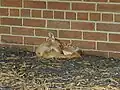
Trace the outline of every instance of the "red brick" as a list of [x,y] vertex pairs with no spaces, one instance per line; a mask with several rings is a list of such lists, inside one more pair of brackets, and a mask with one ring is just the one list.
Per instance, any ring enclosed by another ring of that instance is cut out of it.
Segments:
[[8,9],[4,8],[0,8],[0,16],[8,16]]
[[83,1],[92,2],[107,2],[109,0],[85,0]]
[[100,21],[100,13],[90,13],[90,20],[96,21]]
[[59,33],[59,37],[62,38],[68,38],[81,39],[82,37],[82,33],[79,31],[70,31],[60,30]]
[[86,55],[90,55],[101,56],[108,57],[108,52],[96,51],[88,50],[90,51],[85,50],[84,53]]
[[66,12],[66,19],[74,19],[75,21],[76,17],[76,13],[74,12]]
[[116,53],[118,52],[111,52],[109,53],[109,57],[110,57],[118,59],[120,58],[120,52]]
[[47,23],[47,27],[50,28],[56,28],[65,29],[69,29],[70,27],[70,22],[68,21],[60,21],[56,20],[58,21],[52,20],[48,20]]
[[83,49],[95,49],[95,42],[82,41],[75,41],[74,39],[73,44],[73,45],[77,46]]
[[0,35],[1,33],[4,34],[10,34],[10,27],[2,26],[0,26]]
[[41,18],[41,10],[32,10],[32,17],[37,17]]
[[30,17],[30,9],[21,9],[21,16],[26,17]]
[[53,11],[43,11],[43,18],[53,18]]
[[108,23],[110,24],[106,23],[97,23],[97,30],[103,31],[114,32],[120,32],[120,24],[112,24]]
[[42,1],[24,1],[24,7],[27,8],[34,8],[45,9],[46,7],[46,2]]
[[107,39],[107,34],[103,33],[95,32],[84,32],[83,35],[83,39],[90,40],[99,40],[106,41]]
[[22,19],[14,18],[1,18],[1,24],[6,25],[16,25],[21,26],[22,24]]
[[120,44],[116,43],[108,43],[98,42],[97,45],[97,49],[99,50],[103,50],[106,51],[104,50],[109,51],[120,51]]
[[48,37],[48,33],[51,32],[55,35],[56,38],[57,34],[57,30],[50,30],[46,29],[48,30],[44,29],[35,29],[35,35],[37,36],[41,36]]
[[23,42],[23,38],[20,36],[14,36],[6,35],[2,35],[1,37],[1,41],[5,43],[11,43],[18,44],[22,44]]
[[64,44],[66,44],[70,43],[70,40],[65,40],[61,38],[58,39]]
[[111,2],[119,3],[120,1],[120,0],[108,0]]
[[99,11],[112,12],[120,12],[120,5],[116,4],[98,4],[97,9]]
[[60,2],[48,2],[48,9],[54,9],[65,10],[69,10],[70,8],[70,3]]
[[93,24],[95,23],[83,22],[71,22],[71,28],[73,29],[86,30],[94,30],[95,25]]
[[44,39],[46,38],[41,38],[29,37],[24,37],[24,44],[31,45],[39,45],[46,40]]
[[88,13],[78,12],[77,15],[77,20],[88,20]]
[[111,41],[120,42],[120,34],[109,34],[109,40]]
[[12,34],[17,35],[34,35],[34,29],[29,28],[25,28],[13,27],[12,30]]
[[80,10],[91,11],[95,11],[95,4],[87,3],[73,3],[72,6],[72,10]]
[[54,11],[54,18],[57,19],[64,19],[64,12],[60,11]]
[[10,16],[19,16],[19,9],[10,9]]
[[32,19],[23,19],[23,25],[26,26],[30,26],[33,27],[31,26],[36,27],[45,27],[45,20]]
[[120,22],[120,15],[118,14],[116,14],[115,17],[115,22]]
[[113,15],[111,14],[102,14],[102,21],[113,21]]
[[11,7],[22,7],[22,0],[1,0],[1,4],[2,6]]

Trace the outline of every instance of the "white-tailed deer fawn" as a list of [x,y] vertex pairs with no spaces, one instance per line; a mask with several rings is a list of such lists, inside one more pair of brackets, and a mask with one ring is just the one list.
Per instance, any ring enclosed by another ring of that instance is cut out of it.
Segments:
[[81,57],[81,51],[79,47],[72,46],[72,43],[68,43],[70,44],[65,45],[62,51],[63,51],[63,54],[68,58]]
[[[62,54],[62,45],[60,41],[54,37],[53,33],[48,33],[48,37],[47,40],[40,45],[38,47],[36,50],[36,55],[39,57],[44,57],[45,58],[50,56],[50,57],[54,56],[52,57],[59,55],[57,54]],[[53,53],[56,54],[58,55],[53,55]],[[51,56],[49,55],[52,54]]]
[[80,49],[77,47],[72,46],[72,44],[71,43],[66,45],[61,42],[60,40],[56,39],[54,35],[52,34],[54,33],[48,33],[48,37],[47,40],[40,45],[38,47],[36,50],[36,54],[38,57],[49,58],[68,58],[81,57],[80,52],[79,54]]

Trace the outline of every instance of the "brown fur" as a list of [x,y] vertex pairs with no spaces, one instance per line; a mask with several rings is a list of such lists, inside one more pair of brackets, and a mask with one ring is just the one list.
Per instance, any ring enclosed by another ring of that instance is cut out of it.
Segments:
[[76,47],[72,46],[72,44],[71,43],[66,45],[61,42],[60,40],[56,39],[52,33],[48,33],[48,39],[40,45],[38,47],[36,50],[36,54],[38,57],[49,58],[70,58],[81,57],[80,53],[79,52],[80,49]]

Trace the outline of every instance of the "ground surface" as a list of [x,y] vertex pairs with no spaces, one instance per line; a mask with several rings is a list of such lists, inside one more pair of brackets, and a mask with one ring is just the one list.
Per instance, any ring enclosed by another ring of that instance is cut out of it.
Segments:
[[96,56],[85,55],[84,54],[82,58],[76,58],[71,60],[67,59],[42,59],[35,57],[35,54],[26,50],[21,49],[17,48],[4,47],[0,47],[0,90],[120,90],[120,59],[107,58]]

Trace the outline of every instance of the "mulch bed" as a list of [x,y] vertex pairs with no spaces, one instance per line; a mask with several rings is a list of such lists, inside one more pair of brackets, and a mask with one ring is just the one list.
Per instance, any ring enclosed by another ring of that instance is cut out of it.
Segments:
[[120,90],[120,59],[108,58],[98,56],[88,55],[83,55],[82,58],[64,59],[57,59],[53,58],[49,59],[39,58],[36,57],[34,52],[26,51],[28,50],[12,47],[0,47],[0,90]]

